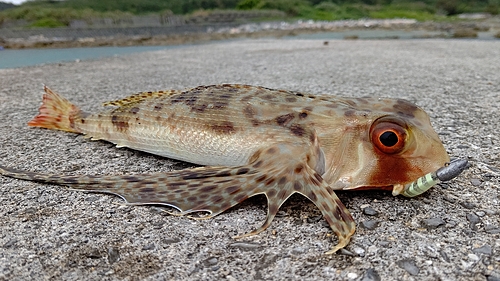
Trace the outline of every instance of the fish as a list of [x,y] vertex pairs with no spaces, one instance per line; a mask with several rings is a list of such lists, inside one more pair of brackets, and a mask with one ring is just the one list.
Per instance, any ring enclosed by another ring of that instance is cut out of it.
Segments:
[[267,197],[267,215],[262,225],[250,232],[236,237],[240,238],[258,234],[267,229],[283,204],[291,195],[298,193],[309,199],[321,212],[338,241],[326,254],[332,254],[347,245],[355,232],[356,226],[352,215],[336,195],[335,191],[368,190],[386,190],[409,197],[419,195],[437,183],[457,176],[466,165],[463,160],[450,164],[450,158],[424,110],[408,100],[373,97],[339,97],[326,94],[314,94],[238,84],[218,84],[179,90],[141,92],[125,98],[104,103],[108,109],[92,114],[84,111],[46,86],[39,112],[27,125],[81,134],[93,140],[102,140],[124,147],[195,164],[201,167],[150,174],[103,176],[43,174],[0,166],[0,174],[20,179],[67,186],[79,190],[114,194],[135,205],[164,205],[179,210],[177,214],[191,216],[195,213],[204,212],[203,218],[213,217],[254,195],[263,194]]

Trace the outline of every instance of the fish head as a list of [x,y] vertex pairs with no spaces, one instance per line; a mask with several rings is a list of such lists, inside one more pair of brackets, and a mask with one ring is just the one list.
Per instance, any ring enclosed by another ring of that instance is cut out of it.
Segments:
[[432,126],[429,117],[426,112],[414,104],[405,100],[378,99],[369,103],[370,107],[358,108],[357,112],[365,112],[350,120],[343,119],[342,137],[335,141],[337,147],[332,147],[335,152],[330,154],[324,176],[332,185],[333,189],[356,190],[378,189],[383,190],[394,190],[444,166],[450,159],[441,141]]

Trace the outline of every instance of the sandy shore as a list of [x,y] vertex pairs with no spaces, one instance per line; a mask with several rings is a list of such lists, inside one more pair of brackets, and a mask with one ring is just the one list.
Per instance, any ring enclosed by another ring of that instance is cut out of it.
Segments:
[[[309,92],[358,97],[368,95],[410,99],[425,109],[451,156],[468,159],[472,166],[454,181],[436,187],[414,200],[377,192],[339,192],[339,197],[353,214],[358,226],[357,232],[346,249],[332,256],[323,255],[334,243],[329,229],[312,203],[300,196],[294,196],[282,206],[280,215],[266,231],[256,236],[240,240],[231,239],[233,235],[245,233],[259,225],[265,216],[266,204],[261,196],[251,199],[212,219],[200,221],[168,215],[157,207],[128,206],[115,196],[71,191],[64,188],[0,177],[0,280],[346,280],[500,280],[500,163],[498,109],[500,102],[500,41],[424,40],[331,41],[326,47],[322,41],[260,39],[202,45],[89,61],[0,70],[0,162],[17,168],[48,173],[87,174],[136,174],[184,168],[187,164],[126,149],[119,149],[106,142],[93,142],[71,133],[29,128],[25,125],[36,113],[41,99],[42,85],[46,84],[88,111],[98,111],[102,102],[119,98],[140,91],[188,87],[222,83],[242,83]],[[376,213],[365,211],[371,207]]]

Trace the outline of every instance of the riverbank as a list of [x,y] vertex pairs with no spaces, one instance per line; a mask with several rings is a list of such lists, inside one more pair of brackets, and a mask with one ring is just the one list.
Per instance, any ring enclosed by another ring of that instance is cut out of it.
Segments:
[[[425,38],[477,38],[479,32],[489,32],[492,38],[500,38],[500,17],[486,20],[447,22],[420,22],[409,19],[394,19],[378,20],[374,19],[350,20],[326,22],[322,21],[270,22],[255,23],[236,25],[191,25],[163,27],[115,28],[68,28],[4,30],[0,29],[0,45],[7,49],[38,48],[63,48],[109,46],[140,46],[175,45],[241,38],[253,38],[294,36],[300,34],[324,32],[337,32],[353,30],[400,30],[404,31],[415,30],[432,32]],[[347,39],[356,39],[352,37]]]

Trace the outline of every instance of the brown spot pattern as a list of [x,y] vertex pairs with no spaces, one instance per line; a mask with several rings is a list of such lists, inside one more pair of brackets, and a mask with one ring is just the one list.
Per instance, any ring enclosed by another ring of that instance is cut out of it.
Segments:
[[210,128],[217,133],[222,134],[230,134],[235,132],[236,131],[233,123],[229,121],[224,121],[219,124],[213,124],[209,125]]
[[297,124],[292,124],[294,125],[290,126],[290,130],[292,133],[293,134],[300,137],[304,135],[305,134],[305,130],[301,125]]
[[295,118],[293,113],[290,113],[276,117],[276,123],[280,126],[286,126],[289,122]]
[[111,121],[116,130],[122,132],[126,132],[129,126],[129,118],[122,115],[112,115],[111,117]]

